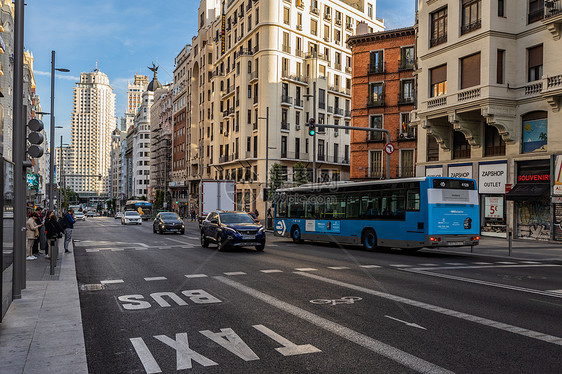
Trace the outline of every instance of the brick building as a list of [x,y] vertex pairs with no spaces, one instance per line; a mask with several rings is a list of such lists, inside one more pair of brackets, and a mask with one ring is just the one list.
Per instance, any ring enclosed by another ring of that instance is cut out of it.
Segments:
[[[367,30],[366,25],[358,25],[357,35],[348,38],[348,44],[352,49],[352,126],[382,128],[390,131],[390,140],[396,149],[390,156],[390,178],[411,177],[415,175],[416,149],[415,129],[409,127],[409,112],[414,109],[415,89],[413,73],[414,63],[415,32],[413,27],[404,28],[372,33],[362,33]],[[381,178],[386,176],[387,164],[384,148],[387,139],[383,133],[352,131],[351,138],[351,158],[350,175],[351,179]]]

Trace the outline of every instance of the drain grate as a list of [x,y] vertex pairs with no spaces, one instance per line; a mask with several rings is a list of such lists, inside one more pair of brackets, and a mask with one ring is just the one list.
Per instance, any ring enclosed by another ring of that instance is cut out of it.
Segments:
[[104,289],[104,285],[100,284],[82,284],[81,286],[80,284],[80,289],[84,291],[95,291],[102,290]]

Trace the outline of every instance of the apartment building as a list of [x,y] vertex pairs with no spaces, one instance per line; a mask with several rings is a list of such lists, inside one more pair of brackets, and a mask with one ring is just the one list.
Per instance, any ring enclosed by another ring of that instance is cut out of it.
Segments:
[[[306,5],[301,0],[239,0],[226,2],[223,10],[213,2],[201,1],[198,12],[199,28],[186,58],[188,131],[187,141],[190,145],[186,157],[191,200],[195,205],[199,194],[198,188],[200,179],[229,179],[237,181],[235,201],[239,209],[264,211],[263,191],[268,171],[274,163],[279,163],[283,170],[283,178],[287,186],[292,185],[292,167],[299,161],[307,164],[312,175],[313,142],[317,142],[317,179],[324,181],[349,179],[349,154],[345,154],[345,147],[350,141],[350,133],[328,129],[311,138],[304,127],[309,118],[316,116],[319,123],[343,125],[351,121],[351,53],[344,41],[352,35],[358,22],[365,21],[372,32],[383,30],[383,21],[376,18],[374,1],[314,1]],[[313,106],[315,96],[317,105]]]
[[111,135],[111,153],[110,157],[111,163],[109,174],[109,179],[110,179],[108,195],[110,199],[119,199],[120,197],[119,193],[122,169],[121,160],[121,131],[117,126],[113,131]]
[[71,144],[73,160],[72,165],[72,172],[67,179],[68,186],[82,196],[92,198],[91,202],[94,203],[106,196],[108,190],[111,148],[111,134],[115,126],[115,95],[110,85],[107,75],[96,68],[90,72],[83,72],[73,91],[73,111],[71,119]]
[[125,131],[134,124],[134,119],[138,109],[142,102],[142,93],[145,92],[147,87],[149,83],[149,78],[145,75],[135,73],[134,78],[132,83],[128,82],[127,89],[127,109],[125,113]]
[[558,195],[562,190],[551,186],[557,175],[552,176],[551,169],[556,163],[556,155],[562,151],[562,133],[556,130],[562,119],[559,109],[562,92],[562,76],[560,31],[562,22],[562,1],[523,0],[512,2],[498,0],[426,1],[419,0],[417,56],[418,109],[412,112],[412,123],[418,126],[418,175],[461,176],[478,180],[480,198],[482,235],[505,236],[508,230],[513,230],[514,236],[539,239],[560,239],[561,232],[552,228],[562,220]]
[[166,85],[154,92],[154,102],[151,108],[150,139],[150,173],[149,196],[149,201],[154,201],[157,191],[161,191],[167,196],[169,181],[170,183],[171,164],[172,152],[171,154],[172,142],[173,112],[173,92],[170,85]]
[[70,146],[64,146],[55,148],[56,170],[56,182],[61,188],[65,188],[66,184],[65,177],[65,173],[70,175],[72,166],[72,150]]
[[[347,42],[352,49],[353,70],[352,75],[352,126],[383,129],[390,131],[389,139],[381,132],[373,132],[353,131],[351,141],[351,159],[350,174],[352,179],[385,178],[388,174],[391,178],[415,176],[414,167],[416,159],[416,148],[415,129],[409,126],[410,112],[414,109],[415,89],[413,72],[415,65],[415,29],[410,27],[368,34],[365,23],[358,27],[356,35],[349,38]],[[394,146],[394,151],[390,156],[389,171],[387,164],[387,155],[384,150],[386,142],[391,142]]]

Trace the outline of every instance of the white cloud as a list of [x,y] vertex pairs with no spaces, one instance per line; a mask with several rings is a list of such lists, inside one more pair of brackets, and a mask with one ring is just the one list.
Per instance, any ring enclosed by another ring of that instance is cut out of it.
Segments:
[[[80,78],[76,76],[73,76],[64,74],[60,74],[56,73],[55,76],[55,78],[59,79],[63,79],[70,80],[75,82],[80,80]],[[34,74],[36,75],[43,76],[50,76],[51,74],[50,72],[46,72],[37,70],[34,70]]]

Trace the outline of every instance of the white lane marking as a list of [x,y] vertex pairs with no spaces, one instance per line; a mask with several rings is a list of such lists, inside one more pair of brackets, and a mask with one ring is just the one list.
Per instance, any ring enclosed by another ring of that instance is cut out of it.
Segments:
[[496,321],[441,307],[378,291],[324,277],[313,274],[301,272],[294,272],[296,274],[331,284],[376,296],[394,301],[432,311],[453,317],[469,321],[486,326],[528,337],[554,344],[562,346],[562,338],[526,329]]
[[247,275],[247,273],[239,271],[237,272],[225,272],[224,274],[228,276],[245,275]]
[[562,289],[558,290],[548,290],[546,291],[557,293],[561,293],[562,295]]
[[152,281],[167,280],[167,278],[163,276],[159,276],[155,277],[145,277],[144,280],[147,281]]
[[189,346],[187,333],[176,333],[175,340],[165,335],[157,335],[153,337],[172,348],[176,351],[176,363],[177,371],[192,368],[192,361],[195,361],[204,367],[218,365],[217,363],[206,357],[192,350]]
[[532,261],[520,261],[520,263],[527,264],[540,264],[540,262]]
[[135,248],[135,250],[146,250],[149,248],[143,247],[139,248]]
[[301,271],[317,271],[317,269],[315,268],[297,268],[294,270]]
[[388,315],[385,315],[385,317],[396,321],[404,324],[408,326],[413,327],[420,329],[427,330],[427,329],[422,326],[415,323],[408,322]]
[[478,265],[490,265],[493,263],[485,262],[473,262],[473,264]]
[[274,269],[270,269],[266,270],[260,270],[260,272],[265,273],[278,273],[283,272],[282,270]]
[[446,263],[446,265],[457,266],[466,265],[465,263]]
[[332,267],[328,267],[329,269],[336,270],[345,270],[350,269],[350,267],[342,266],[336,266]]
[[99,282],[102,284],[111,284],[124,283],[124,280],[120,279],[117,279],[113,280],[103,280]]
[[188,274],[184,276],[187,278],[203,278],[208,276],[205,274]]
[[85,251],[88,253],[97,252],[99,252],[99,249],[86,249]]
[[183,244],[186,244],[186,242],[181,240],[169,238],[166,238],[164,239],[168,240],[176,242]]
[[[276,308],[293,315],[318,327],[359,345],[391,360],[419,372],[434,373],[452,373],[452,372],[394,347],[336,323],[319,316],[254,289],[241,284],[230,279],[218,275],[215,279]],[[308,275],[310,273],[299,273]]]
[[[431,276],[461,281],[464,282],[484,285],[499,288],[501,288],[530,293],[553,297],[562,298],[562,295],[558,295],[558,294],[547,291],[532,289],[520,287],[497,283],[474,279],[451,275],[431,272],[426,269],[404,269],[404,271]],[[519,265],[504,265],[502,266],[492,266],[488,267],[484,266],[480,267],[473,267],[476,268],[486,268],[509,267],[516,267]],[[525,265],[525,267],[532,266],[561,266],[559,265]],[[452,269],[450,268],[436,268],[436,270],[443,269]]]
[[146,344],[142,338],[129,338],[137,354],[140,359],[147,374],[162,373],[161,369]]
[[282,344],[284,346],[279,348],[274,349],[284,356],[289,356],[321,352],[321,350],[310,344],[297,345],[289,340],[280,335],[268,328],[262,325],[253,325],[253,327],[278,343]]
[[361,268],[368,268],[366,269],[373,268],[381,268],[381,266],[377,265],[360,265]]
[[124,248],[114,248],[110,250],[113,251],[115,252],[116,251],[124,251]]
[[250,361],[259,360],[259,358],[251,348],[230,328],[222,328],[220,333],[216,333],[209,330],[198,331],[200,333],[229,351],[239,357],[245,361]]
[[422,264],[418,264],[421,266],[425,266],[430,267],[440,266],[438,264],[430,263],[426,263]]
[[[523,265],[519,264],[513,265],[499,265],[492,264],[488,265],[484,265],[478,266],[468,265],[460,267],[456,266],[455,267],[449,266],[444,266],[436,267],[429,270],[440,270],[463,269],[483,269],[490,268],[488,269],[505,268],[516,268],[523,267],[527,268],[532,267],[540,267],[545,266],[543,267],[554,266],[562,266],[562,265],[551,264],[529,265]],[[403,269],[407,271],[411,270],[418,271],[428,271],[428,268],[411,268],[409,269]]]
[[401,268],[409,267],[412,265],[402,264],[390,264],[389,266]]
[[495,262],[498,264],[509,265],[516,264],[515,262]]

